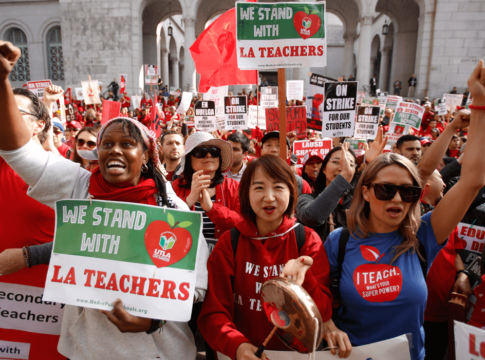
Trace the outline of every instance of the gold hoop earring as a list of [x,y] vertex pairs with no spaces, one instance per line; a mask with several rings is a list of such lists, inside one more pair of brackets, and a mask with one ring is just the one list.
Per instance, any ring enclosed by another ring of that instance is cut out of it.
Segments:
[[141,171],[143,173],[147,173],[148,169],[148,167],[145,163],[143,166],[142,164]]

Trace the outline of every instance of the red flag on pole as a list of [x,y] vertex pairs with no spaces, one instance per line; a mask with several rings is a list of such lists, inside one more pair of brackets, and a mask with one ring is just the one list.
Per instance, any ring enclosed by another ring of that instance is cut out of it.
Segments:
[[104,100],[103,103],[103,107],[101,125],[103,125],[108,121],[114,118],[119,116],[121,107],[121,103],[119,102]]
[[201,75],[199,86],[199,92],[207,92],[211,86],[219,87],[220,86],[242,84],[257,84],[257,70],[240,70],[237,65],[236,30],[236,19],[235,8],[233,8],[223,14],[217,19],[205,30],[200,35],[190,48],[190,51],[196,67],[197,72]]
[[154,132],[154,136],[157,138],[161,136],[161,130],[160,121],[162,118],[159,112],[158,105],[157,107],[158,101],[158,97],[156,91],[155,93],[154,104],[155,105],[150,108],[150,116],[149,114],[150,121],[148,127],[148,129],[153,131]]

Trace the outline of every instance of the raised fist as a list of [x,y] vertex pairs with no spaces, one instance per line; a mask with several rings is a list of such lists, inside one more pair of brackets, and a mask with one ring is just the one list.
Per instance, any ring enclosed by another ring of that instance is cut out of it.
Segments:
[[12,44],[12,43],[0,40],[0,79],[4,79],[8,77],[9,74],[18,60],[21,56],[21,50],[17,47]]

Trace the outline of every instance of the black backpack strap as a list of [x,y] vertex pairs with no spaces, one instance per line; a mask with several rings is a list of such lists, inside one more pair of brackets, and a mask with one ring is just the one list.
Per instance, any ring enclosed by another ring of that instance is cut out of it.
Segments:
[[425,259],[423,260],[418,254],[418,259],[420,263],[421,268],[423,273],[424,278],[426,281],[427,275],[427,263],[426,258],[427,260],[426,250],[422,242],[418,240],[419,242],[419,250],[418,248],[419,254]]
[[233,250],[234,255],[234,259],[236,256],[237,249],[238,245],[238,242],[240,234],[240,231],[236,228],[234,226],[234,228],[230,230],[231,238],[231,242]]
[[302,224],[298,224],[293,230],[295,234],[298,250],[298,254],[300,254],[302,248],[305,243],[305,229],[303,225]]
[[349,228],[343,227],[341,233],[339,240],[338,255],[337,257],[339,274],[341,274],[343,261],[344,261],[345,255],[346,246],[348,242],[350,237],[350,233],[348,229]]

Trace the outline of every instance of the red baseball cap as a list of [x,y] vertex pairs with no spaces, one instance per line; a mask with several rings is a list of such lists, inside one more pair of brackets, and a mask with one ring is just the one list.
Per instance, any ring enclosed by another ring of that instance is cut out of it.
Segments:
[[66,128],[75,128],[79,130],[82,129],[82,125],[77,121],[72,121],[67,123]]
[[422,146],[428,144],[432,144],[432,143],[429,139],[425,138],[420,141],[420,142]]
[[313,150],[304,155],[303,161],[303,166],[305,166],[308,161],[309,160],[314,157],[318,157],[319,159],[323,161],[323,157],[321,153],[315,150]]

